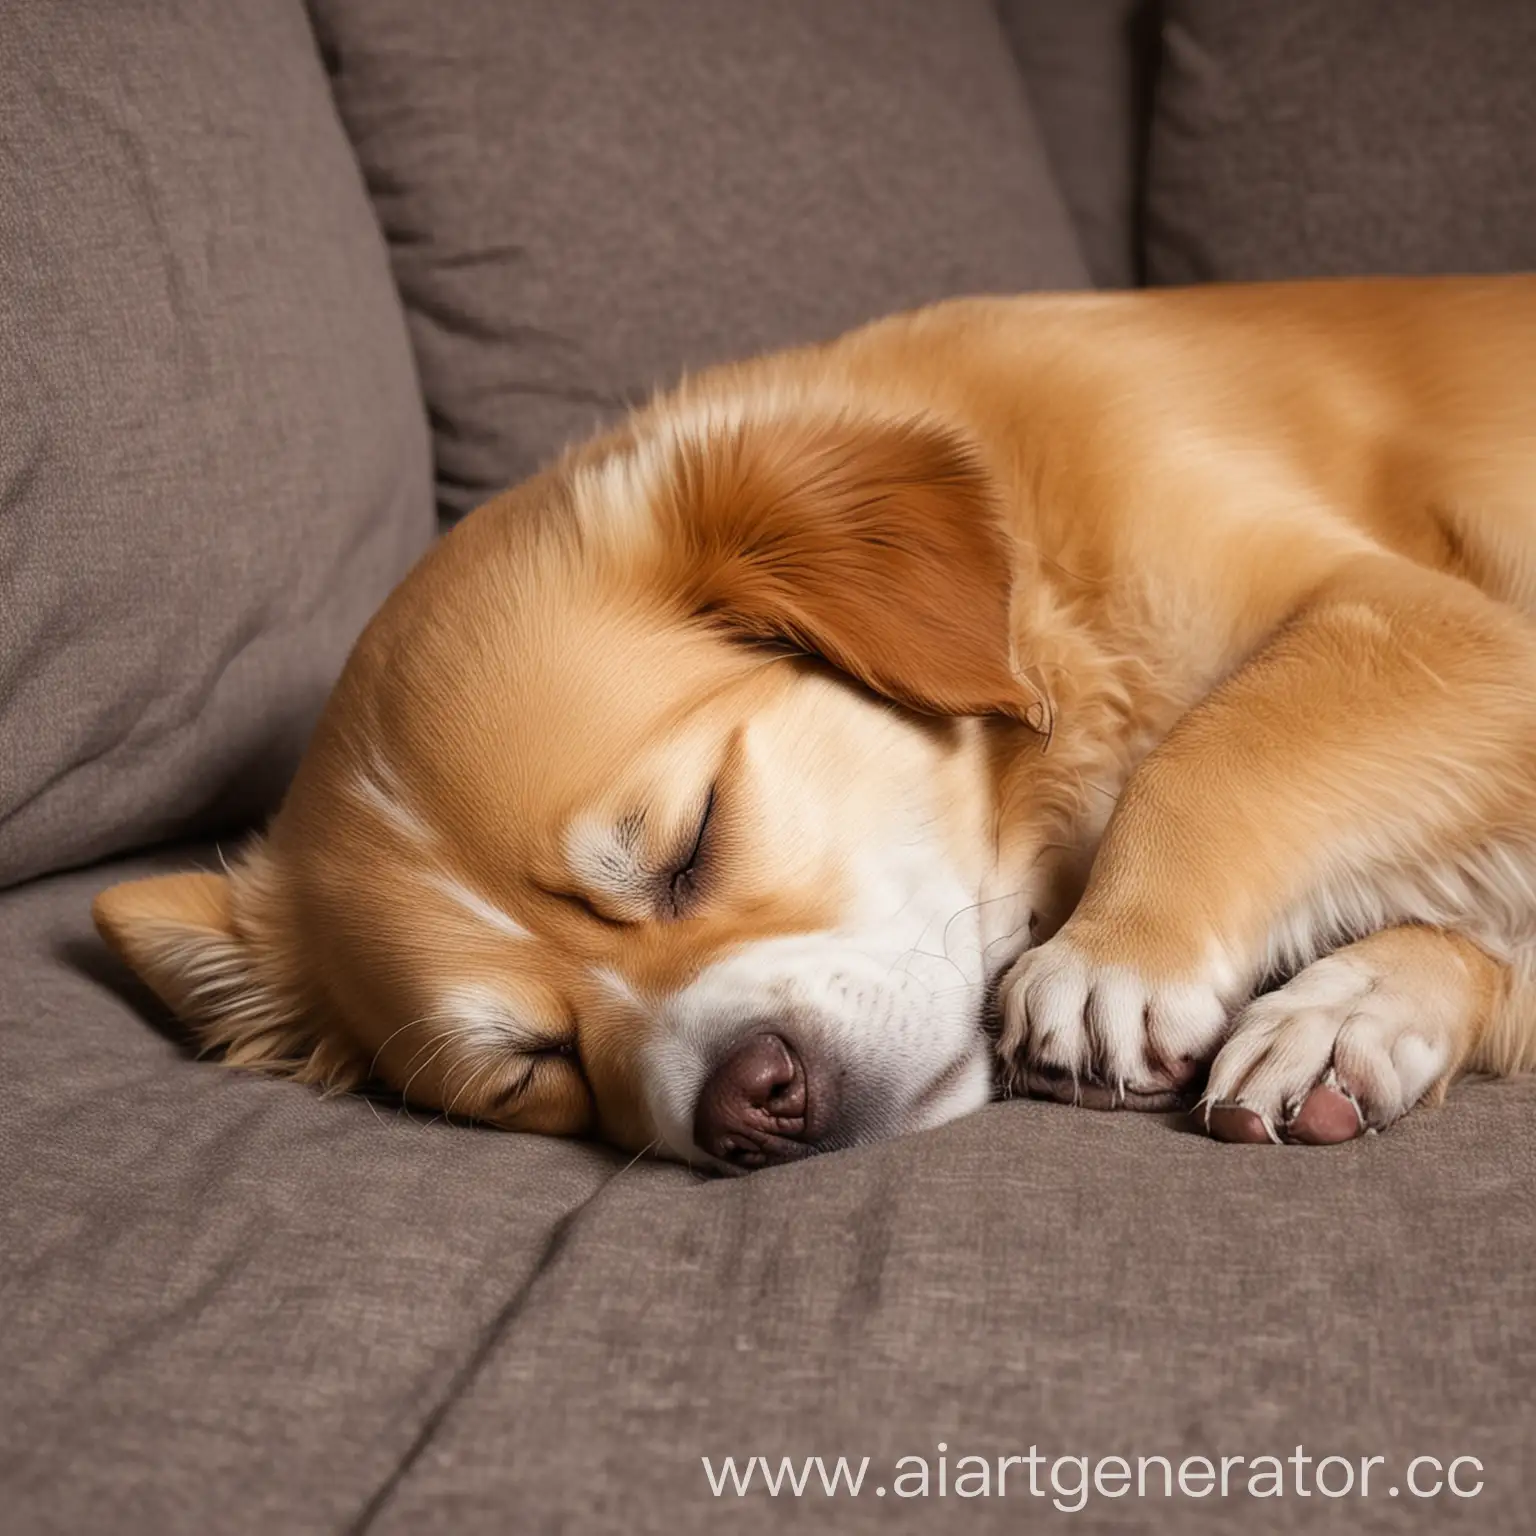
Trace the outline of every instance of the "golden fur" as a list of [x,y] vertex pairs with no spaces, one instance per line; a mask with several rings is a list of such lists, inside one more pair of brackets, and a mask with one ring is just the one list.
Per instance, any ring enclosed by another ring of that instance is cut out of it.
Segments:
[[97,924],[128,962],[227,1059],[342,1089],[377,1075],[419,1103],[521,1130],[581,1133],[692,1158],[691,1103],[720,1048],[775,1008],[800,1021],[850,1085],[846,1121],[822,1146],[938,1122],[986,1097],[983,1003],[998,1001],[1002,1068],[1012,1082],[1090,1103],[1168,1104],[1205,1070],[1211,1128],[1228,1137],[1333,1141],[1390,1121],[1463,1070],[1519,1071],[1536,1049],[1536,277],[1243,286],[1127,295],[958,300],[877,323],[836,341],[702,374],[464,521],[407,578],[360,640],[280,813],[230,870],[121,885],[98,898]]

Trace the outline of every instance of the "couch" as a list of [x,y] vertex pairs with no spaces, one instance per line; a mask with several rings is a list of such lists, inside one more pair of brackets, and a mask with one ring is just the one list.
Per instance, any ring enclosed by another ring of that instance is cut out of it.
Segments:
[[[1466,1082],[1386,1135],[1335,1149],[1218,1146],[1176,1115],[1098,1114],[1018,1099],[933,1132],[724,1182],[581,1143],[509,1136],[424,1116],[376,1094],[337,1099],[196,1060],[172,1022],[108,956],[89,926],[91,895],[136,873],[213,863],[272,807],[359,626],[440,527],[682,370],[956,292],[1536,266],[1536,5],[1514,0],[524,0],[10,0],[0,21],[0,1470],[0,1529],[14,1533],[918,1531],[1528,1531],[1536,1492],[1536,1082]],[[727,1472],[869,1457],[859,1494]],[[1283,1496],[1249,1484],[1257,1457],[1312,1458]],[[1201,1468],[1243,1456],[1224,1493]]]

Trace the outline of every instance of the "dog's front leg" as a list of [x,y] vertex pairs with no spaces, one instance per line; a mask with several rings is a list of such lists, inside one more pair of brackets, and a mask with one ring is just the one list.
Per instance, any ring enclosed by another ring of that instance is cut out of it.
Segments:
[[[1302,965],[1337,944],[1395,924],[1427,923],[1479,937],[1493,953],[1514,952],[1536,928],[1528,897],[1536,884],[1536,635],[1522,619],[1463,583],[1387,556],[1362,556],[1317,587],[1262,649],[1185,717],[1131,778],[1109,824],[1081,904],[1054,939],[1023,956],[1004,980],[1002,1054],[1015,1079],[1034,1089],[1089,1102],[1159,1104],[1194,1078],[1227,1036],[1233,1015],[1275,964]],[[1479,1026],[1473,1010],[1457,1033],[1458,1060]]]

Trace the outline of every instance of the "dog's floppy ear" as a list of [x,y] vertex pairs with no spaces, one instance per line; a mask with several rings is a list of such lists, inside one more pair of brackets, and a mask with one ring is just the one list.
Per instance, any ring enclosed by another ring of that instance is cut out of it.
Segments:
[[350,1050],[332,1030],[319,1034],[298,989],[282,977],[280,955],[237,927],[233,909],[233,883],[229,875],[194,872],[155,877],[116,885],[97,895],[91,911],[98,931],[129,968],[190,1028],[201,1049],[220,1052],[229,1065],[264,1070],[337,1089],[353,1086],[365,1076]]
[[992,480],[964,441],[925,420],[874,420],[808,412],[804,415],[728,424],[679,445],[665,514],[676,520],[671,532],[685,551],[685,599],[694,613],[753,639],[778,640],[821,656],[881,694],[919,711],[947,715],[1001,714],[1036,723],[1040,697],[1010,669],[1009,614],[1013,559]]

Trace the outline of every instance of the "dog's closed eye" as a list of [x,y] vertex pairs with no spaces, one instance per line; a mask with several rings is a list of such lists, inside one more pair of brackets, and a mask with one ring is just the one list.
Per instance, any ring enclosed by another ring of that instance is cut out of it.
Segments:
[[686,849],[673,863],[668,880],[668,915],[675,917],[683,916],[697,893],[701,869],[704,863],[717,796],[717,784],[712,784],[708,792],[696,828]]

